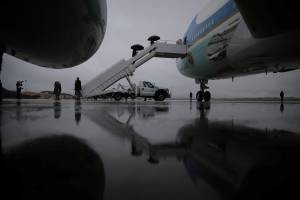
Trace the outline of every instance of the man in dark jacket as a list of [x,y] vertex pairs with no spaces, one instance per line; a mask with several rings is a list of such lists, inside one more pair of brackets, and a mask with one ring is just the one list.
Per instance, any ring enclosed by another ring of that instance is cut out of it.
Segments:
[[79,78],[78,76],[75,82],[75,93],[76,99],[80,99],[81,93],[82,88],[80,79]]
[[283,103],[284,99],[284,92],[282,91],[281,90],[280,95],[281,103]]
[[59,100],[59,99],[61,92],[62,88],[61,90],[61,85],[59,81],[55,81],[54,85],[54,89],[55,99],[58,100]]

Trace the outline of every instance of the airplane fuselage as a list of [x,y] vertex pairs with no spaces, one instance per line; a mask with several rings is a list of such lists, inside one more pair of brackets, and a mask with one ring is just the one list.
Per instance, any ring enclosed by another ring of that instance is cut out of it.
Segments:
[[214,3],[210,2],[210,7],[205,9],[198,15],[194,18],[185,35],[183,41],[188,47],[188,54],[185,58],[177,60],[177,69],[184,75],[197,80],[218,79],[234,77],[247,75],[266,72],[283,72],[298,69],[300,66],[300,40],[299,36],[300,28],[292,28],[279,30],[275,33],[258,37],[254,35],[240,11],[235,0],[221,0]]

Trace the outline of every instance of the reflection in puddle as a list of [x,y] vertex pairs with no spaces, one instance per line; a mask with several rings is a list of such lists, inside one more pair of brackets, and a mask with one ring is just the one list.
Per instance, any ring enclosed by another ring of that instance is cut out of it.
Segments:
[[[261,199],[280,198],[285,199],[289,196],[299,197],[297,183],[299,176],[300,135],[293,130],[299,129],[299,112],[295,112],[299,108],[285,104],[284,114],[281,114],[280,104],[198,104],[194,102],[144,103],[109,103],[63,102],[44,102],[37,105],[24,102],[17,107],[10,105],[1,111],[1,138],[4,145],[5,194],[8,193],[12,199],[102,199],[168,199]],[[286,126],[279,126],[280,122]]]
[[[206,116],[209,112],[210,108],[210,104],[198,104],[199,114],[198,118],[180,128],[177,134],[176,142],[160,143],[152,143],[145,137],[138,133],[130,123],[132,116],[137,116],[142,119],[156,116],[163,112],[169,112],[169,106],[158,110],[155,106],[149,108],[137,105],[131,106],[124,106],[116,108],[121,115],[113,116],[114,110],[111,108],[101,110],[101,116],[91,112],[87,113],[88,118],[93,121],[116,137],[125,138],[131,143],[131,155],[143,159],[145,154],[148,162],[157,165],[161,163],[168,162],[168,158],[176,158],[178,163],[183,163],[186,171],[194,184],[201,186],[203,181],[207,184],[223,199],[231,198],[244,199],[256,199],[284,197],[288,194],[298,195],[294,184],[300,177],[299,166],[300,168],[300,138],[298,134],[282,130],[263,130],[236,125],[233,121],[210,121]],[[127,113],[130,120],[125,123],[117,120]]]
[[31,199],[35,200],[40,199],[82,199],[97,200],[102,199],[104,190],[105,180],[104,168],[100,156],[82,141],[74,137],[66,136],[52,136],[50,137],[36,139],[18,145],[8,151],[4,156],[4,167],[2,172],[4,172],[4,188],[3,192],[6,193],[1,197],[10,197],[7,199]]
[[61,115],[61,102],[57,101],[55,101],[53,105],[54,114],[54,118],[57,119],[59,119]]
[[75,103],[75,120],[77,125],[79,125],[81,118],[81,108],[82,110],[81,105],[81,101],[80,100],[76,100]]

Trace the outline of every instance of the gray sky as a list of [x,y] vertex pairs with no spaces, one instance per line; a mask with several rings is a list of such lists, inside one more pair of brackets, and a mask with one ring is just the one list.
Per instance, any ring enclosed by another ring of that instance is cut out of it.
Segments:
[[[83,64],[69,69],[56,70],[38,67],[6,55],[4,57],[2,76],[4,87],[13,90],[15,89],[15,82],[18,80],[27,80],[26,91],[32,91],[53,90],[53,84],[55,80],[59,80],[62,84],[63,92],[73,93],[73,87],[75,79],[78,75],[81,79],[83,84],[91,79],[123,58],[128,59],[131,55],[130,45],[137,43],[148,45],[147,38],[151,35],[155,34],[160,36],[164,40],[170,40],[175,41],[183,36],[192,19],[209,0],[112,0],[108,0],[108,24],[105,38],[99,49],[93,57]],[[280,90],[284,90],[287,96],[295,96],[300,97],[300,92],[299,88],[300,82],[300,70],[277,74],[262,74],[238,78],[232,83],[231,79],[213,81],[209,81],[210,91],[214,97],[254,97],[275,96],[279,95]],[[155,59],[151,60],[139,68],[132,79],[133,81],[148,80],[156,83],[156,85],[170,88],[174,97],[187,97],[190,91],[196,93],[199,87],[193,80],[183,76],[177,70],[175,60],[169,59]]]

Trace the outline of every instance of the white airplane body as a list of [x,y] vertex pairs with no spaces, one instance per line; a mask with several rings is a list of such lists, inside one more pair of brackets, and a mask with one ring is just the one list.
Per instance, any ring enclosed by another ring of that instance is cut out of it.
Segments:
[[[188,53],[186,57],[177,60],[177,67],[180,73],[188,77],[195,79],[197,83],[201,84],[201,98],[206,95],[204,93],[208,79],[214,79],[233,78],[239,76],[243,76],[252,74],[272,72],[284,72],[294,70],[300,68],[300,41],[299,37],[300,29],[300,23],[294,18],[299,15],[293,7],[294,2],[279,3],[275,1],[264,1],[266,2],[243,0],[214,0],[209,2],[209,6],[203,8],[203,11],[194,18],[183,39],[183,43],[188,46]],[[256,10],[251,10],[253,6],[264,7]],[[210,93],[207,92],[207,100],[210,100]]]

